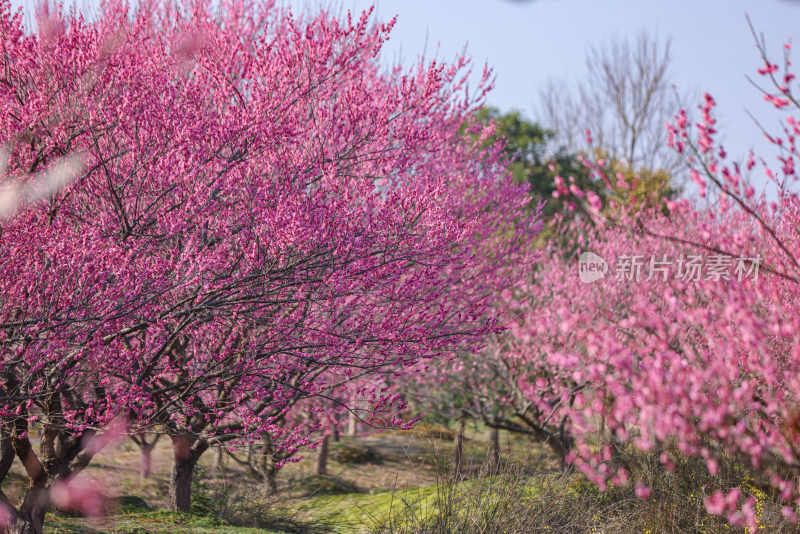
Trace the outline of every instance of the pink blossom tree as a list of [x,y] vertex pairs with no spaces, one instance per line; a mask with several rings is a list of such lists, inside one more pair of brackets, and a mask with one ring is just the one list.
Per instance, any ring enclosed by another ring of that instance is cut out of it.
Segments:
[[[171,507],[188,511],[192,476],[197,459],[211,444],[235,447],[268,434],[278,449],[308,444],[308,431],[282,428],[279,423],[299,401],[321,399],[320,410],[334,402],[347,408],[358,398],[376,424],[407,424],[392,415],[400,396],[383,384],[381,375],[409,372],[417,362],[468,351],[501,326],[492,302],[521,278],[530,258],[529,240],[538,230],[535,214],[520,220],[526,189],[509,181],[499,146],[483,144],[492,129],[472,119],[491,83],[486,70],[476,91],[468,91],[468,60],[459,57],[452,66],[422,60],[412,70],[381,68],[380,50],[392,26],[322,14],[297,17],[268,3],[222,2],[215,12],[203,2],[148,2],[133,10],[119,2],[107,2],[94,23],[76,13],[38,11],[38,34],[28,33],[6,0],[0,1],[0,28],[3,38],[0,128],[9,157],[3,176],[16,192],[38,172],[59,166],[65,156],[78,153],[81,163],[46,200],[22,206],[2,224],[0,411],[3,429],[0,480],[17,457],[32,483],[20,506],[0,495],[10,532],[40,532],[55,484],[69,483],[124,426],[132,433],[159,432],[171,436],[176,459],[169,498]],[[37,452],[28,434],[35,429],[42,438]],[[476,140],[464,141],[465,124]]]
[[[709,473],[715,474],[723,457],[733,457],[749,469],[759,484],[786,503],[784,515],[797,519],[799,439],[797,397],[800,372],[798,291],[800,276],[797,227],[800,210],[796,171],[798,121],[789,111],[799,107],[793,93],[789,44],[784,49],[783,69],[769,60],[762,41],[758,42],[765,63],[758,73],[772,83],[763,98],[783,115],[780,135],[765,134],[777,149],[777,166],[751,153],[743,162],[732,161],[716,139],[715,101],[707,94],[699,108],[700,121],[692,125],[683,111],[667,126],[670,145],[685,157],[700,197],[715,193],[709,206],[688,199],[665,201],[666,214],[661,209],[633,210],[624,205],[601,206],[598,200],[562,180],[557,191],[584,205],[587,216],[573,221],[566,245],[547,249],[534,282],[517,295],[519,319],[503,337],[505,345],[496,353],[523,405],[530,405],[537,425],[564,423],[576,443],[566,459],[602,486],[627,482],[631,475],[616,459],[615,447],[624,443],[655,452],[668,467],[672,464],[666,445],[674,445],[683,454],[705,458]],[[706,496],[710,513],[725,514],[731,522],[756,528],[755,499],[736,490]],[[590,251],[608,262],[606,277],[583,284],[579,279],[580,255]],[[589,163],[597,178],[609,186],[635,188],[634,178],[609,173],[603,162]],[[775,200],[756,192],[751,180],[760,172],[777,192]],[[648,490],[639,482],[637,493],[646,498]]]

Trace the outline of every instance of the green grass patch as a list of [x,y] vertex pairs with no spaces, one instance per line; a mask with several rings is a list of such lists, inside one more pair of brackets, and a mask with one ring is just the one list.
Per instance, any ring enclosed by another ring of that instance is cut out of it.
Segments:
[[433,485],[394,491],[387,491],[371,494],[326,495],[311,498],[294,507],[293,511],[301,515],[332,524],[338,532],[360,532],[385,523],[400,513],[412,512],[426,517],[436,510],[437,485]]
[[218,521],[210,518],[177,513],[159,511],[153,512],[122,514],[94,521],[85,519],[75,518],[48,517],[52,520],[45,522],[45,531],[50,534],[159,534],[182,533],[211,534],[286,534],[281,531],[274,531],[256,528],[244,528],[225,525]]

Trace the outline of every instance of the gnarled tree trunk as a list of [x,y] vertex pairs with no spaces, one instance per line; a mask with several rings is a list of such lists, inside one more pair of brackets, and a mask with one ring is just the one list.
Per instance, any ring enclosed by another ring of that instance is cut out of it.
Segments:
[[[48,475],[44,468],[44,465],[57,465],[59,458],[48,456],[47,451],[50,447],[45,442],[42,458],[46,463],[42,464],[30,445],[27,437],[20,439],[9,438],[13,441],[13,449],[24,465],[30,480],[30,484],[21,505],[16,509],[11,506],[5,495],[0,492],[0,498],[4,503],[10,516],[10,524],[7,528],[8,534],[41,534],[47,510],[50,506],[48,482]],[[11,445],[7,439],[3,439],[6,450],[6,444]],[[5,461],[7,451],[3,450],[3,455]]]
[[[9,534],[43,534],[43,526],[48,506],[43,502],[27,506],[23,505],[20,511],[16,512],[12,512],[12,524],[6,529]],[[34,490],[29,490],[28,495]],[[36,492],[42,497],[42,493]]]
[[168,508],[173,511],[177,511],[189,513],[191,509],[191,493],[194,471],[200,457],[208,448],[208,442],[184,436],[172,436],[174,460],[170,481],[170,486],[168,496]]
[[[9,522],[4,531],[13,534],[41,534],[46,514],[52,503],[50,491],[56,482],[67,482],[82,471],[89,463],[95,454],[115,438],[116,433],[109,431],[102,433],[89,429],[77,435],[62,427],[63,417],[61,394],[53,393],[43,397],[42,409],[44,413],[40,420],[42,424],[38,452],[32,447],[26,404],[19,405],[18,417],[12,419],[8,418],[0,422],[0,484],[8,476],[15,455],[19,460],[30,482],[21,504],[15,507],[0,488],[0,505],[8,515]],[[15,374],[7,372],[0,375],[0,393],[11,391],[22,397],[21,382]]]

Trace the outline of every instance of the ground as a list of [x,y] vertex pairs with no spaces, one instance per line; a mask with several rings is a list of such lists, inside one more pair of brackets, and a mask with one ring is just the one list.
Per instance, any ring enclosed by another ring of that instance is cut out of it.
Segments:
[[[301,462],[288,464],[279,471],[277,495],[270,495],[265,484],[253,479],[241,465],[229,458],[217,467],[214,450],[202,456],[192,493],[192,514],[165,512],[171,460],[170,442],[162,438],[154,452],[152,475],[140,477],[141,455],[135,444],[128,439],[103,451],[80,478],[108,496],[108,514],[98,518],[86,518],[55,511],[47,513],[46,534],[158,534],[177,533],[252,534],[530,534],[536,532],[627,534],[695,533],[700,534],[755,534],[744,526],[732,526],[719,516],[708,515],[704,502],[713,492],[740,488],[739,506],[753,501],[759,532],[795,534],[800,528],[783,516],[780,501],[758,487],[752,473],[733,457],[721,461],[718,475],[709,474],[702,459],[685,456],[671,445],[664,449],[671,460],[671,467],[664,466],[660,455],[628,447],[619,449],[615,458],[630,472],[631,482],[602,491],[576,471],[562,471],[546,446],[504,433],[501,442],[503,462],[499,471],[486,461],[489,444],[486,429],[468,427],[462,476],[454,478],[448,473],[453,451],[453,431],[440,427],[420,425],[413,431],[375,433],[346,437],[332,444],[327,476],[314,475],[314,452]],[[12,500],[20,498],[28,480],[17,470],[2,485]],[[643,483],[652,490],[647,498],[637,494],[636,486]]]
[[[168,439],[161,439],[154,450],[152,473],[146,479],[140,476],[141,454],[135,443],[125,440],[101,452],[81,476],[101,488],[116,503],[109,516],[101,518],[85,518],[50,512],[47,518],[46,533],[126,533],[135,534],[177,532],[239,534],[254,532],[293,532],[307,524],[311,532],[363,533],[388,520],[411,503],[421,510],[429,510],[437,491],[437,480],[452,454],[453,432],[442,427],[419,425],[415,431],[375,433],[343,438],[332,445],[327,477],[312,474],[314,452],[307,451],[304,461],[287,465],[280,470],[277,479],[280,492],[274,496],[267,496],[266,488],[248,476],[245,469],[227,457],[220,468],[215,468],[215,453],[209,450],[201,460],[193,491],[193,515],[184,515],[165,512],[171,462],[171,448]],[[467,428],[465,447],[465,470],[478,470],[482,464],[488,447],[488,435],[483,428]],[[378,455],[366,463],[345,463],[336,460],[343,447],[357,452],[367,447]],[[13,500],[20,497],[28,479],[17,469],[2,487]],[[227,526],[220,517],[233,516],[235,523],[261,525],[285,522],[287,530]],[[507,454],[517,453],[529,445],[523,440],[506,437],[503,445]],[[226,516],[225,507],[237,510]]]

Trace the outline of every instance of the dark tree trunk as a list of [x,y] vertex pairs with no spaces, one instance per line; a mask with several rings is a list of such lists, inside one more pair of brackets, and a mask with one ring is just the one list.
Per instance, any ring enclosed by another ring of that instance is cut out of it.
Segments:
[[333,423],[331,438],[333,442],[339,442],[340,440],[340,434],[338,425],[338,421],[334,421],[334,425]]
[[42,534],[45,517],[46,513],[46,509],[38,508],[26,513],[17,512],[13,524],[9,526],[7,532],[10,534]]
[[571,450],[574,445],[574,439],[571,435],[567,426],[569,422],[567,416],[563,417],[559,425],[556,429],[541,425],[534,419],[527,418],[522,412],[517,414],[523,423],[523,426],[504,419],[502,426],[503,428],[511,431],[529,435],[539,442],[547,444],[553,452],[555,456],[559,458],[562,470],[566,471],[569,467],[567,463],[566,459]]
[[326,434],[318,446],[315,461],[315,472],[319,475],[327,475],[327,464],[329,452],[329,438]]
[[555,433],[547,439],[547,442],[554,454],[559,458],[562,471],[568,470],[568,465],[566,461],[566,458],[572,448],[574,440],[565,430],[564,424],[562,422],[557,433]]
[[265,482],[267,486],[269,495],[276,495],[278,492],[277,482],[276,481],[277,470],[273,465],[267,468],[265,475]]
[[490,428],[489,443],[489,459],[492,471],[499,468],[501,460],[499,429],[495,428]]
[[461,417],[458,421],[458,425],[456,433],[454,437],[453,464],[453,475],[457,476],[461,473],[463,458],[463,445],[465,426],[465,418]]
[[194,470],[201,455],[208,447],[207,442],[184,436],[172,436],[174,460],[168,496],[168,506],[169,510],[189,513],[191,509],[191,493]]
[[[56,433],[46,428],[40,443],[41,462],[32,448],[28,437],[24,438],[12,437],[12,443],[16,454],[25,468],[30,484],[20,505],[17,510],[11,510],[11,524],[7,529],[10,534],[42,534],[46,514],[50,506],[48,482],[52,481],[43,467],[49,466],[56,472],[60,470],[65,472],[64,459],[56,455],[54,446]],[[27,425],[23,428],[27,430]]]
[[13,522],[8,528],[8,534],[42,534],[45,517],[50,504],[48,496],[48,490],[41,481],[36,481],[29,488],[22,503],[17,511],[11,512]]
[[[57,481],[67,480],[83,470],[97,451],[110,441],[109,434],[97,434],[91,430],[85,431],[82,436],[76,436],[55,425],[48,424],[52,420],[59,420],[62,413],[59,393],[46,396],[43,403],[45,415],[44,424],[40,434],[38,453],[32,447],[26,410],[12,421],[2,421],[0,425],[0,484],[7,477],[15,455],[19,460],[30,482],[22,502],[16,509],[0,488],[0,507],[6,510],[10,518],[4,532],[11,534],[42,534],[46,514],[51,505],[50,488]],[[14,375],[0,376],[0,392],[9,384],[16,390],[19,383]],[[93,440],[93,447],[83,448],[81,444],[87,440]]]
[[268,494],[273,495],[277,494],[277,487],[276,478],[277,472],[274,447],[270,438],[271,437],[265,435],[263,439],[264,443],[264,454],[265,454],[263,466],[263,478],[268,488]]
[[278,469],[275,464],[278,453],[275,452],[273,444],[269,436],[265,434],[262,439],[263,451],[256,451],[254,444],[250,444],[246,461],[237,460],[236,456],[230,456],[234,461],[247,468],[249,475],[267,486],[268,494],[273,495],[277,494],[277,488],[276,477]]
[[173,511],[190,512],[191,508],[191,490],[194,470],[196,465],[196,460],[191,458],[179,459],[176,458],[173,465],[168,498],[168,508]]

